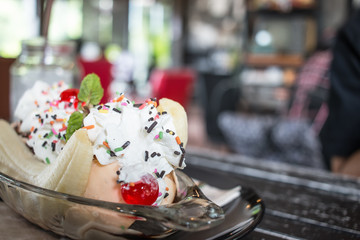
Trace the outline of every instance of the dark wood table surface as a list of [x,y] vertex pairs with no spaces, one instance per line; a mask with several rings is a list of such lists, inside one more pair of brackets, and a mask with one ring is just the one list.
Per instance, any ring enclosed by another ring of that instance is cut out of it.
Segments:
[[237,185],[253,188],[263,200],[265,204],[265,214],[259,225],[250,233],[244,239],[340,239],[360,239],[360,179],[336,175],[323,170],[312,169],[263,160],[257,160],[237,155],[223,155],[213,152],[204,153],[200,151],[192,151],[186,161],[189,167],[188,174],[192,176],[197,174],[197,169],[201,169],[202,177],[210,180],[209,176],[216,174],[222,174],[224,178],[218,177],[211,184],[218,182],[219,187],[231,187]]
[[[237,155],[226,155],[215,152],[204,152],[197,149],[189,149],[186,161],[188,166],[185,170],[189,175],[201,180],[207,180],[210,184],[224,188],[230,188],[238,185],[252,188],[264,201],[266,208],[262,221],[255,229],[243,238],[248,240],[257,239],[360,239],[360,180],[343,176],[335,175],[325,171],[300,167],[262,160],[257,160]],[[0,201],[0,239],[67,239],[43,230],[27,221],[7,207],[4,202]]]

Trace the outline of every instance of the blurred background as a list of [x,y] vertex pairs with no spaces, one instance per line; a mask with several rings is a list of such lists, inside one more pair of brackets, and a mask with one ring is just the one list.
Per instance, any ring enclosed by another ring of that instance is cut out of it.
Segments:
[[[326,75],[331,58],[330,49],[337,30],[359,5],[359,1],[341,0],[132,0],[53,0],[49,17],[43,9],[50,0],[0,0],[0,80],[2,85],[0,97],[0,118],[11,119],[10,101],[17,75],[27,65],[21,60],[32,56],[23,40],[46,36],[49,42],[73,41],[75,45],[71,61],[75,74],[72,84],[76,86],[85,74],[94,72],[99,75],[106,91],[106,98],[110,98],[114,91],[125,92],[129,97],[140,101],[150,96],[171,98],[180,102],[187,109],[189,121],[189,147],[222,151],[281,161],[285,155],[288,162],[307,165],[300,158],[321,158],[318,154],[317,135],[326,116],[323,106],[326,100],[327,89]],[[294,153],[294,146],[298,149],[302,146],[302,151]],[[310,129],[310,135],[303,135]],[[45,26],[48,18],[48,30]],[[315,166],[322,167],[320,163]]]

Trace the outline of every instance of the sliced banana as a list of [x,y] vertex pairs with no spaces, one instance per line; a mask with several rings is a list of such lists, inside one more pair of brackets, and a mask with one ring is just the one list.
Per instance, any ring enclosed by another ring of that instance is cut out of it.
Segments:
[[86,130],[80,130],[75,133],[65,146],[55,163],[47,165],[37,160],[33,154],[9,124],[5,120],[0,120],[0,130],[2,134],[0,134],[0,171],[18,180],[23,181],[41,187],[69,194],[81,195],[85,190],[93,156],[91,144],[87,136]]
[[76,131],[66,144],[64,148],[58,157],[55,163],[48,165],[45,173],[39,176],[39,183],[46,188],[69,194],[78,195],[82,195],[85,191],[90,173],[93,156],[93,152],[90,140],[89,140],[85,129],[81,129]]
[[188,126],[187,115],[184,108],[183,109],[182,105],[177,102],[167,98],[163,98],[159,100],[159,105],[157,108],[159,112],[161,112],[165,111],[170,114],[173,118],[173,122],[175,127],[176,133],[180,138],[184,145],[184,147],[186,146],[188,139]]
[[35,184],[36,176],[41,173],[44,169],[46,165],[37,160],[34,155],[24,143],[7,121],[0,120],[0,171],[19,180]]

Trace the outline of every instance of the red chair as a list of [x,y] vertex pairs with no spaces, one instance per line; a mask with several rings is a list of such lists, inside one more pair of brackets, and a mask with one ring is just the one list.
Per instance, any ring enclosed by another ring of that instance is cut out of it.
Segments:
[[102,100],[102,103],[107,102],[109,99],[109,94],[107,91],[109,84],[111,83],[112,77],[111,73],[112,65],[110,62],[105,59],[105,57],[102,57],[94,61],[88,61],[81,58],[77,59],[79,64],[82,69],[82,74],[81,79],[88,74],[93,73],[97,74],[100,78],[102,86],[104,89],[104,96]]
[[149,80],[152,88],[152,96],[158,99],[164,98],[168,98],[179,102],[185,109],[190,101],[193,93],[195,78],[195,74],[193,70],[186,68],[177,68],[179,69],[155,70],[152,72]]

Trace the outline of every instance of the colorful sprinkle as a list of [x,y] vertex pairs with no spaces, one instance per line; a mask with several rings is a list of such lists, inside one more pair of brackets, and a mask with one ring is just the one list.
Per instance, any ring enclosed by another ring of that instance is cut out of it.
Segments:
[[106,109],[103,109],[99,110],[99,113],[108,113],[108,110]]
[[45,138],[49,139],[49,138],[53,136],[54,133],[53,132],[49,132]]
[[156,108],[157,106],[157,102],[153,101],[149,102],[149,104],[151,104],[155,106]]
[[175,134],[175,132],[168,129],[167,128],[166,132],[174,136]]
[[181,143],[181,141],[178,135],[175,139],[178,145],[179,144],[180,146]]
[[56,145],[53,141],[51,144],[52,150],[54,153]]
[[143,103],[139,103],[137,104],[133,104],[134,109],[135,108],[139,108],[142,104]]
[[150,133],[154,128],[157,124],[159,122],[156,121],[154,122],[153,122],[151,126],[147,129],[147,133]]
[[147,151],[145,151],[145,162],[147,162],[149,157],[149,152]]
[[59,102],[58,101],[54,101],[49,103],[51,107],[52,106],[58,107]]
[[130,144],[130,141],[126,141],[122,146],[123,149],[127,148]]
[[112,157],[115,157],[116,155],[113,151],[109,150],[105,151]]
[[163,171],[160,172],[162,173],[156,172],[155,175],[159,178],[163,178],[163,177],[165,173],[164,169]]
[[145,108],[146,104],[145,103],[143,104],[138,108],[141,110]]
[[85,129],[89,130],[95,128],[95,125],[87,125],[89,126],[84,126],[83,129]]
[[47,159],[45,159],[47,164],[50,164],[50,161],[48,157],[45,158]]
[[58,134],[53,127],[51,130],[54,135],[57,135]]
[[112,110],[118,113],[121,113],[121,110],[118,108],[113,108]]
[[115,100],[117,102],[119,102],[123,100],[125,96],[123,95],[122,95]]
[[185,155],[183,154],[182,153],[179,163],[179,167],[181,167],[185,159]]
[[106,141],[103,141],[103,145],[107,147],[109,150],[110,148],[110,147]]
[[182,146],[181,144],[180,149],[181,150],[183,154],[185,154],[185,150]]
[[117,147],[119,148],[115,148],[114,151],[117,152],[122,151],[124,149],[121,147]]
[[67,130],[67,128],[68,127],[64,126],[60,129],[59,128],[59,132],[61,132]]

